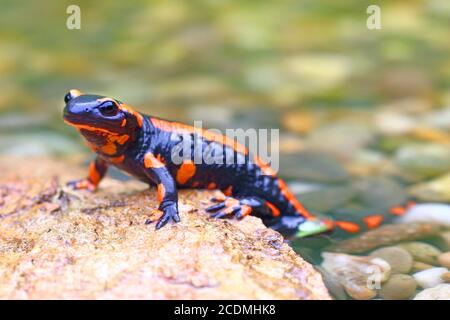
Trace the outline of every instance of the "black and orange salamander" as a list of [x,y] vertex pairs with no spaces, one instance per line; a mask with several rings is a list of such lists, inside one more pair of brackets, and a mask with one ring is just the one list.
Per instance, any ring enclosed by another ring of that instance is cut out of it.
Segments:
[[[367,215],[360,221],[340,221],[316,218],[295,198],[286,185],[267,164],[257,156],[251,156],[246,148],[232,139],[208,130],[200,130],[187,125],[141,114],[125,104],[115,99],[98,95],[84,94],[74,88],[65,95],[64,121],[79,131],[90,147],[97,155],[90,165],[88,178],[69,182],[73,188],[95,191],[110,165],[115,166],[151,186],[156,186],[159,205],[159,209],[162,213],[156,225],[157,230],[172,220],[179,223],[178,202],[178,189],[187,188],[218,189],[222,191],[223,196],[213,198],[211,206],[205,209],[216,218],[235,217],[239,219],[251,214],[260,217],[266,225],[282,232],[293,234],[301,237],[337,229],[349,233],[353,233],[377,227],[389,217],[405,214],[407,206],[398,206],[390,209],[390,213]],[[224,158],[223,164],[203,162],[199,164],[188,158],[177,164],[172,162],[171,153],[174,147],[186,139],[192,143],[202,143],[202,150],[209,148],[211,155],[241,157],[241,162],[228,163]]]

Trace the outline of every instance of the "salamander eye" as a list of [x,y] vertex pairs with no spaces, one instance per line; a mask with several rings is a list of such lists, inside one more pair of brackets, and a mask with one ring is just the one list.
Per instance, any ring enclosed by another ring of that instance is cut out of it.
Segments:
[[107,101],[100,106],[99,109],[102,115],[110,117],[110,116],[114,116],[118,113],[118,109],[117,105],[113,102],[111,101]]
[[70,101],[72,97],[71,96],[70,92],[69,92],[64,96],[64,100],[66,104]]

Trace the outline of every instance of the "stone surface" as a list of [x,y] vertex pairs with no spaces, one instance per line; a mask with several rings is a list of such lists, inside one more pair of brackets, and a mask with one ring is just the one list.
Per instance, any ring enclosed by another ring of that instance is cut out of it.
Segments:
[[170,224],[156,232],[153,224],[145,224],[146,220],[154,220],[160,214],[156,209],[156,192],[149,192],[144,184],[132,181],[122,182],[106,178],[96,195],[83,191],[74,191],[62,186],[70,178],[85,176],[86,171],[68,160],[28,159],[0,159],[0,299],[51,299],[55,298],[88,299],[115,299],[119,298],[156,299],[330,299],[319,273],[292,250],[278,233],[265,227],[257,217],[247,217],[241,221],[211,219],[203,210],[213,193],[205,191],[185,191],[180,193],[181,223]]
[[420,287],[425,288],[430,288],[442,283],[443,283],[441,276],[449,271],[448,270],[447,268],[432,268],[413,274],[413,276]]
[[450,300],[450,284],[441,284],[432,288],[426,289],[422,291],[418,294],[415,296],[414,300]]
[[337,277],[320,266],[316,266],[316,268],[322,275],[325,284],[328,290],[333,297],[338,300],[346,300],[349,298],[348,297],[344,288],[340,282],[338,277]]
[[430,265],[422,262],[414,261],[413,263],[412,270],[413,272],[417,272],[425,270],[432,268],[433,268],[433,265]]
[[444,173],[450,169],[450,148],[444,145],[424,143],[422,144],[417,144],[405,145],[398,149],[395,155],[394,161],[400,168],[409,174],[423,178],[430,178]]
[[370,256],[380,258],[384,260],[389,263],[392,273],[407,273],[412,269],[413,259],[409,252],[405,250],[400,247],[390,246],[392,247],[384,247],[376,250],[371,253]]
[[349,174],[341,164],[333,157],[325,154],[314,152],[300,152],[291,154],[281,155],[280,160],[280,175],[283,177],[287,177],[294,180],[314,182],[331,183],[343,182],[349,178]]
[[447,252],[440,254],[437,259],[439,264],[444,267],[449,268],[450,268],[450,252]]
[[376,273],[381,282],[386,281],[389,277],[391,268],[387,262],[379,258],[356,256],[338,253],[324,252],[323,251],[322,256],[324,260],[321,265],[323,269],[324,269],[335,277],[341,283],[348,295],[357,300],[365,300],[374,298],[377,292],[368,285],[371,281],[370,277]]
[[441,233],[438,236],[441,242],[443,247],[445,247],[444,251],[445,250],[450,250],[450,231],[445,231]]
[[450,202],[450,174],[446,174],[430,181],[425,182],[414,185],[409,189],[409,193],[413,196],[420,200],[425,201]]
[[441,203],[420,203],[422,204],[417,204],[411,207],[404,216],[399,219],[398,222],[403,223],[423,222],[434,223],[450,228],[450,205]]
[[409,242],[400,244],[399,246],[409,252],[412,256],[415,261],[423,262],[424,263],[434,265],[437,261],[437,257],[440,255],[441,251],[435,247],[427,243],[414,241],[416,242]]
[[441,276],[441,278],[444,282],[449,283],[450,283],[450,272],[445,272],[447,273],[443,273]]
[[417,284],[415,280],[412,276],[404,274],[394,274],[383,284],[381,289],[379,292],[380,297],[387,300],[402,300],[411,298],[414,294],[416,290]]
[[441,226],[429,223],[411,223],[409,224],[401,224],[385,225],[373,230],[368,231],[362,234],[349,239],[344,240],[329,247],[329,251],[352,253],[362,253],[379,247],[399,243],[397,242],[408,241],[423,238],[431,235],[438,234],[441,230]]

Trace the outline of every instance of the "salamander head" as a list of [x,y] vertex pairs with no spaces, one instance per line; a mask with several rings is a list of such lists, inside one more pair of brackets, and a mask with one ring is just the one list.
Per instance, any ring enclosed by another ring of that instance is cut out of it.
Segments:
[[136,112],[118,100],[98,95],[83,94],[78,90],[72,89],[65,95],[64,100],[66,104],[64,111],[64,121],[78,129],[88,142],[92,149],[97,152],[103,153],[107,155],[118,155],[128,141],[136,136],[139,129],[142,125],[142,115]]

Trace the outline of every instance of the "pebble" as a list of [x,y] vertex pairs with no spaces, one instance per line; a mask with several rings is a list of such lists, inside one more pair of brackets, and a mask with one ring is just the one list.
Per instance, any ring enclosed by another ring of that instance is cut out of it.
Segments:
[[356,180],[352,185],[355,190],[356,190],[358,199],[364,207],[373,208],[378,208],[379,210],[386,211],[391,207],[397,205],[406,201],[407,195],[401,185],[392,178],[381,176],[375,177],[366,177]]
[[374,118],[376,127],[382,134],[389,135],[401,135],[406,134],[410,132],[415,128],[417,124],[417,120],[409,114],[401,113],[390,109],[388,110],[384,110],[376,114]]
[[417,272],[425,270],[432,268],[433,268],[433,265],[430,265],[422,262],[414,261],[413,263],[412,270],[413,272]]
[[441,276],[441,278],[444,282],[449,283],[450,283],[450,272],[445,272],[447,273],[443,273]]
[[413,185],[409,190],[409,192],[411,195],[419,200],[425,201],[442,202],[450,202],[450,172],[448,174],[441,176],[429,181]]
[[321,265],[323,269],[324,269],[336,278],[344,288],[348,295],[354,299],[361,300],[373,299],[376,295],[375,287],[371,288],[369,284],[372,279],[368,277],[373,277],[375,272],[377,277],[376,280],[383,282],[387,280],[390,274],[390,267],[388,263],[382,259],[379,258],[356,256],[338,253],[324,252],[323,251],[322,256],[324,260]]
[[439,255],[437,259],[439,264],[443,267],[450,268],[450,251],[448,252],[446,252]]
[[441,278],[442,274],[447,273],[449,269],[445,268],[432,268],[422,271],[418,272],[414,274],[413,275],[419,286],[423,288],[430,288],[442,283],[444,282]]
[[440,242],[445,249],[446,250],[450,250],[450,231],[444,231],[438,235]]
[[389,245],[400,242],[418,239],[436,234],[442,229],[435,224],[425,223],[410,223],[408,224],[391,224],[383,225],[376,229],[370,230],[346,240],[341,241],[327,248],[328,251],[352,253],[363,253],[378,247]]
[[[298,195],[302,202],[305,207],[314,212],[327,212],[341,207],[348,203],[352,198],[355,194],[354,190],[349,186],[332,186],[318,189],[310,192],[304,193]],[[297,195],[294,191],[294,195],[298,196]]]
[[369,145],[374,139],[374,135],[368,126],[362,124],[346,123],[335,123],[337,124],[330,125],[316,129],[308,136],[305,142],[307,147],[312,150],[323,151],[333,154],[339,157],[347,158],[357,151]]
[[295,111],[293,112],[287,112],[282,118],[282,124],[286,129],[296,133],[305,134],[309,132],[316,127],[318,123],[318,119],[313,113],[305,111]]
[[398,221],[400,223],[425,222],[430,223],[435,223],[443,226],[450,227],[450,205],[446,204],[438,203],[421,203],[413,206],[407,211],[405,215],[401,217]]
[[438,144],[423,143],[421,144],[411,144],[400,147],[395,154],[394,161],[402,170],[406,172],[422,178],[430,178],[444,173],[450,170],[450,147]]
[[379,292],[379,296],[384,299],[389,300],[403,300],[411,298],[414,294],[416,290],[417,284],[415,280],[412,276],[404,274],[393,274],[388,280],[388,281],[383,284],[381,289]]
[[345,181],[349,179],[349,174],[335,157],[320,153],[310,152],[298,152],[300,153],[287,154],[280,156],[280,176],[294,180],[327,183],[336,183]]
[[412,269],[413,259],[409,252],[404,249],[400,247],[393,246],[391,247],[386,247],[378,249],[374,251],[370,254],[371,257],[375,257],[380,258],[388,262],[391,268],[392,273],[407,273]]
[[316,268],[322,275],[323,280],[328,290],[333,297],[338,300],[347,300],[348,298],[343,286],[342,286],[338,278],[323,268],[319,266],[316,266]]
[[450,284],[441,284],[431,288],[425,289],[415,296],[414,300],[450,300]]
[[415,261],[421,262],[432,265],[436,264],[438,256],[441,254],[441,251],[435,247],[427,243],[421,242],[409,242],[405,243],[399,244],[399,246],[409,252],[412,256]]

